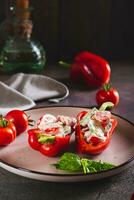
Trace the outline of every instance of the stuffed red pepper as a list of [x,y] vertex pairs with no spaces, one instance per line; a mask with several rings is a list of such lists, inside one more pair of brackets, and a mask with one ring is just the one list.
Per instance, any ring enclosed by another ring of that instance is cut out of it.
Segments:
[[46,114],[42,117],[41,117],[37,123],[37,128],[28,130],[28,141],[30,146],[34,149],[41,152],[43,154],[47,156],[54,156],[60,153],[61,151],[66,149],[69,145],[69,143],[71,135],[74,131],[76,123],[76,120],[77,119],[66,116],[60,115],[56,117],[54,115],[48,114]]
[[110,102],[109,102],[102,104],[102,105],[99,110],[96,108],[91,109],[89,112],[85,111],[82,112],[78,114],[77,119],[77,124],[75,133],[76,139],[76,145],[78,153],[80,153],[93,154],[93,155],[101,153],[104,149],[106,149],[109,144],[114,130],[117,125],[117,121],[110,111],[108,111],[104,110],[108,107],[114,106],[115,105]]

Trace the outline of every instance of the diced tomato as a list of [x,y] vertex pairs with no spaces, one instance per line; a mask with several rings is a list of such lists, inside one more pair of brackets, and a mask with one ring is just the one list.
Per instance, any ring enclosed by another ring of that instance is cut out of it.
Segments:
[[97,137],[93,136],[90,138],[90,143],[93,143],[91,144],[96,145],[102,141]]

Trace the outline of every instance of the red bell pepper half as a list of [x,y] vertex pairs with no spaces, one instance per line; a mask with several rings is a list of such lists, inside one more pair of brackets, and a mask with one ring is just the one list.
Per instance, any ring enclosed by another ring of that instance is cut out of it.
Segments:
[[31,147],[36,150],[41,152],[43,154],[47,156],[54,156],[58,154],[61,151],[67,148],[69,144],[70,138],[71,135],[69,134],[64,137],[54,136],[50,136],[44,135],[44,133],[39,129],[32,129],[28,130],[28,142]]
[[71,134],[73,133],[76,120],[75,118],[71,118],[64,116],[57,116],[57,119],[55,116],[48,114],[46,114],[38,120],[36,129],[32,129],[28,130],[28,142],[31,147],[35,150],[40,151],[43,155],[50,156],[55,156],[61,152],[62,151],[68,148],[70,140]]
[[86,111],[84,111],[78,114],[77,119],[77,123],[75,135],[76,137],[76,145],[77,151],[78,153],[87,154],[93,154],[93,155],[101,153],[103,150],[107,148],[109,144],[115,128],[117,125],[117,121],[109,111],[105,111],[106,107],[111,106],[113,106],[113,104],[109,102],[102,104],[101,108],[99,110],[95,108],[88,112]]

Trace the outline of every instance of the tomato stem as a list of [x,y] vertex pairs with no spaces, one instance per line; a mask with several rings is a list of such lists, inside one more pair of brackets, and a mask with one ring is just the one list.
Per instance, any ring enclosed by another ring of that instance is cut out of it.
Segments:
[[0,116],[0,127],[7,127],[8,123],[8,122],[1,114]]
[[103,87],[105,91],[106,91],[110,90],[111,86],[109,83],[108,84],[104,84]]
[[36,122],[34,122],[36,121],[30,118],[32,116],[28,116],[28,125],[33,126],[34,126]]

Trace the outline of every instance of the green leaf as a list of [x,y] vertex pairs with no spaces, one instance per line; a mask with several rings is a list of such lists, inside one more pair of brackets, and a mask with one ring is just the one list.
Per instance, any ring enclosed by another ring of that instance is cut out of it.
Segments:
[[89,160],[89,159],[84,158],[80,158],[77,154],[71,153],[64,153],[61,157],[59,161],[55,164],[54,164],[56,167],[58,169],[70,172],[81,172],[86,174],[88,173],[92,173],[99,172],[111,169],[115,167],[115,165],[108,163],[100,161]]
[[55,164],[56,168],[62,170],[72,172],[78,172],[82,170],[81,160],[79,156],[75,154],[71,153],[64,153],[61,157],[59,161]]
[[97,161],[85,159],[81,159],[82,164],[84,173],[90,173],[99,172],[111,169],[115,167],[115,165],[108,163],[100,161]]
[[92,166],[91,167],[90,160],[86,159],[81,159],[81,163],[83,168],[83,172],[86,174],[88,173],[92,173],[97,172],[95,168]]

